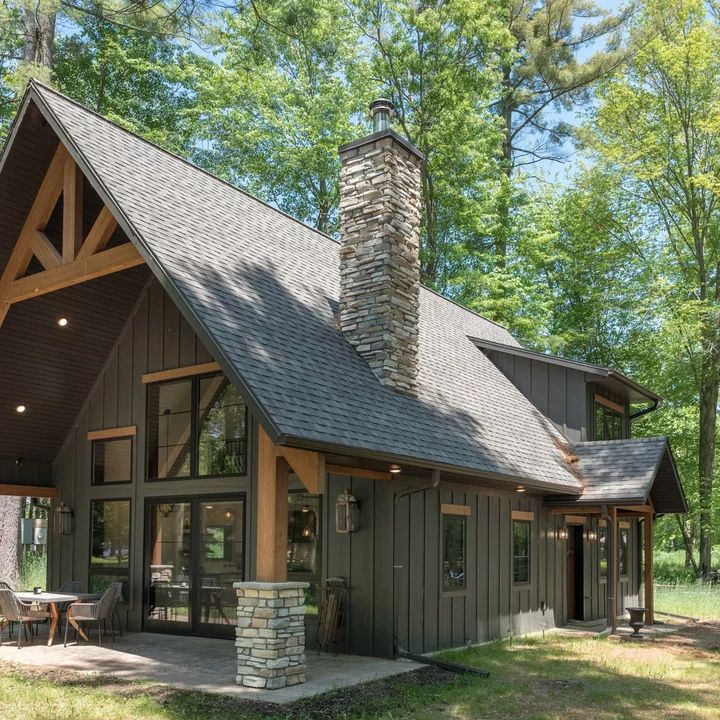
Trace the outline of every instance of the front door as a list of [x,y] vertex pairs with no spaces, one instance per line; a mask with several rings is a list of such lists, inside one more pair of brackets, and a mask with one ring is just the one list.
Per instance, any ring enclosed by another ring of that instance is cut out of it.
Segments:
[[152,500],[146,504],[146,544],[144,610],[145,630],[234,637],[236,621],[236,601],[232,583],[244,579],[244,499],[236,496],[185,500]]
[[583,527],[579,525],[570,525],[568,529],[567,554],[567,620],[583,620]]

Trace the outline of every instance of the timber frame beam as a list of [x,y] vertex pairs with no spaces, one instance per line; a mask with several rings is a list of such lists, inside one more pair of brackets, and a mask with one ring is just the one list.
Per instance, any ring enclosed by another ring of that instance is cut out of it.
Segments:
[[[12,304],[143,264],[144,260],[135,247],[129,242],[110,249],[105,249],[117,227],[117,222],[107,207],[103,207],[85,239],[83,239],[83,174],[65,147],[60,143],[51,161],[0,280],[0,327]],[[62,194],[63,199],[62,252],[58,251],[45,234],[46,227]],[[26,275],[34,256],[42,266],[43,271]]]
[[310,494],[321,494],[325,492],[325,457],[322,453],[274,445],[264,429],[260,425],[258,441],[257,523],[256,538],[256,579],[261,582],[281,582],[287,580],[287,562],[286,558],[287,544],[288,487],[289,472],[293,470]]

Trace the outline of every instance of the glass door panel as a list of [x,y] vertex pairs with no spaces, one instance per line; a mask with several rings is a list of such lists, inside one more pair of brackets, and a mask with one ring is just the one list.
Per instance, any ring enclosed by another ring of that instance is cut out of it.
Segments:
[[146,600],[146,626],[164,627],[181,631],[190,631],[192,616],[192,599],[191,506],[190,502],[154,502],[148,504],[148,528]]
[[199,502],[198,512],[197,593],[198,597],[197,632],[204,634],[222,634],[233,635],[237,617],[237,603],[233,583],[242,580],[244,576],[244,504],[242,500],[213,500]]

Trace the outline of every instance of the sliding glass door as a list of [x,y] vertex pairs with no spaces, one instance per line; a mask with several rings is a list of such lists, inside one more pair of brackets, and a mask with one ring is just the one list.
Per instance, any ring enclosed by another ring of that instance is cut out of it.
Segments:
[[234,636],[236,606],[233,583],[244,578],[244,502],[240,497],[168,501],[164,499],[147,502],[146,519],[145,629],[175,632]]

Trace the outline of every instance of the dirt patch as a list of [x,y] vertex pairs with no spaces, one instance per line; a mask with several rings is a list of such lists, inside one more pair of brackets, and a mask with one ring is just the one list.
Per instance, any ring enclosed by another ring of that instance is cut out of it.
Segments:
[[720,655],[720,623],[708,621],[700,621],[698,622],[685,622],[679,625],[677,632],[667,636],[661,641],[666,648],[672,651],[690,651],[694,655],[703,657]]

